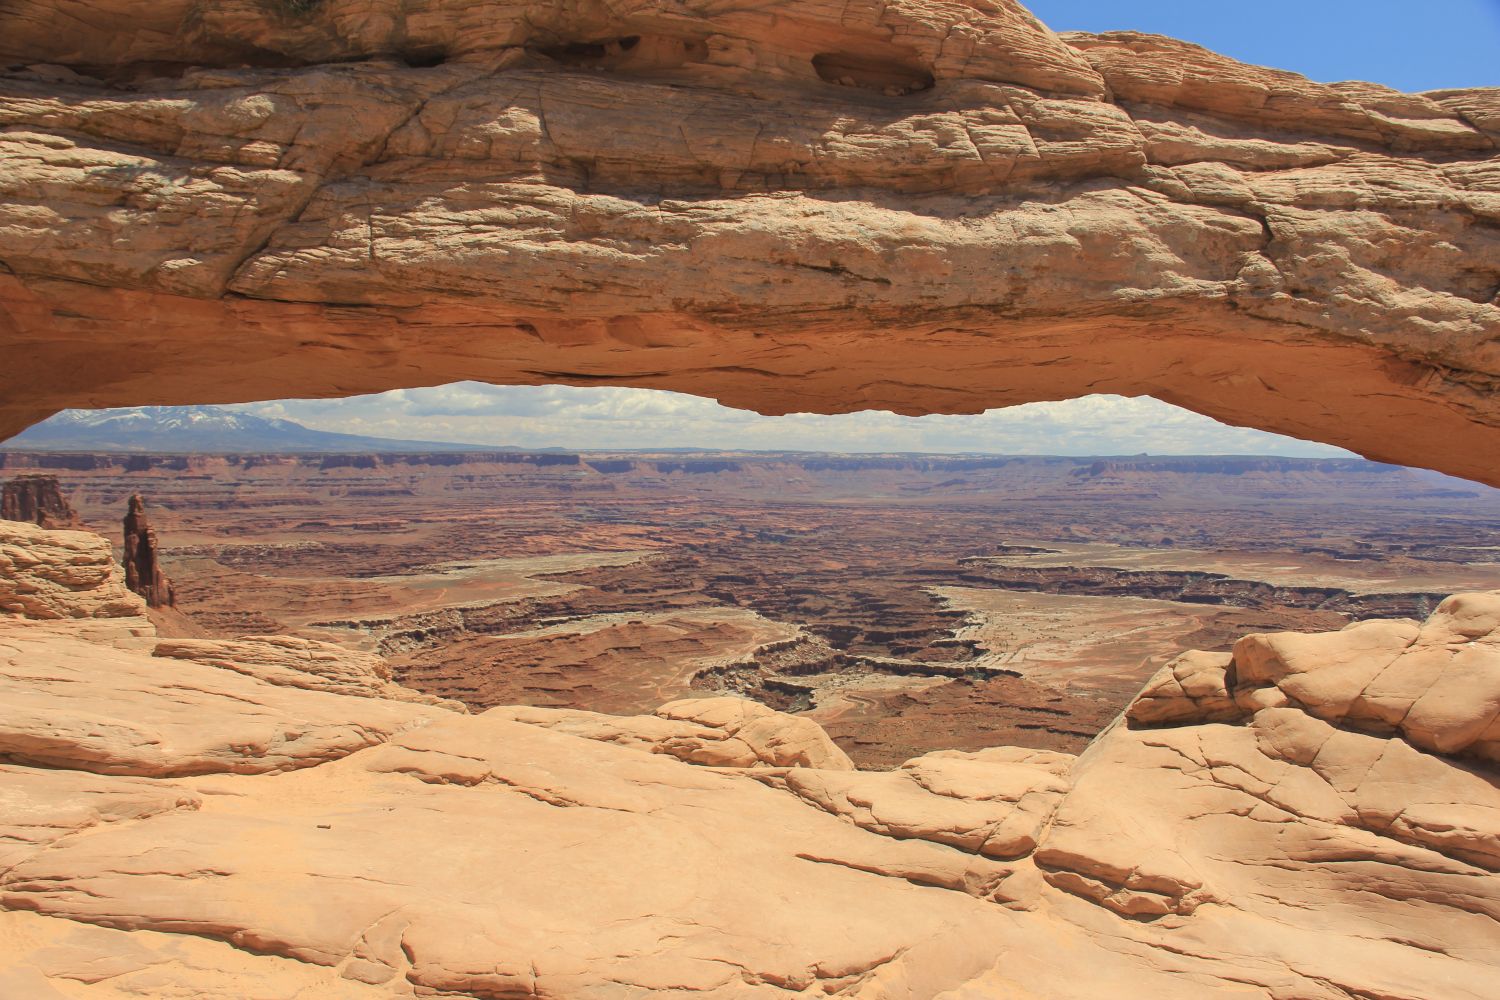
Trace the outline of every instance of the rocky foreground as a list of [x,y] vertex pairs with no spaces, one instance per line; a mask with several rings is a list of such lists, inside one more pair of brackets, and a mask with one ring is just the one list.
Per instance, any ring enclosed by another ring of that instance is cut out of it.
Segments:
[[1500,954],[1500,593],[1454,596],[1425,622],[1372,621],[1332,634],[1248,636],[1229,654],[1187,654],[1163,670],[1124,716],[1079,756],[1019,749],[931,753],[890,772],[858,772],[815,724],[729,697],[676,702],[642,717],[503,707],[476,716],[393,685],[380,658],[278,636],[229,641],[161,640],[98,535],[0,521],[0,786],[0,996],[33,999],[177,996],[243,998],[757,996],[966,997],[1494,998]]

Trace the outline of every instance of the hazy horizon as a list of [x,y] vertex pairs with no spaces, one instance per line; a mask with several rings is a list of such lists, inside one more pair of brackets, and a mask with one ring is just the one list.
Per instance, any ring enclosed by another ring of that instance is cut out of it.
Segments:
[[[1311,458],[1356,457],[1350,452],[1326,445],[1225,424],[1155,399],[1097,395],[1066,401],[1033,403],[971,415],[901,416],[881,409],[834,415],[801,413],[771,418],[682,393],[622,387],[501,386],[464,382],[443,386],[323,400],[298,399],[222,405],[221,410],[295,422],[311,430],[416,443],[577,451],[648,451],[677,450],[862,454],[928,454],[1084,457],[1151,455],[1232,455]],[[27,442],[24,435],[0,446],[21,449],[47,446],[47,442]],[[169,451],[158,440],[148,447]],[[84,443],[73,450],[98,450]]]
[[1111,454],[1244,454],[1307,457],[1349,457],[1352,453],[1325,445],[1228,425],[1154,399],[1098,395],[1067,401],[1033,403],[971,415],[902,416],[879,409],[834,415],[803,413],[768,417],[696,396],[660,390],[617,387],[501,386],[463,382],[444,386],[327,400],[290,400],[236,405],[232,409],[291,420],[317,430],[373,436],[527,448],[556,447],[571,450],[654,450],[673,447],[715,450],[835,452],[853,454],[892,453],[1093,456]]

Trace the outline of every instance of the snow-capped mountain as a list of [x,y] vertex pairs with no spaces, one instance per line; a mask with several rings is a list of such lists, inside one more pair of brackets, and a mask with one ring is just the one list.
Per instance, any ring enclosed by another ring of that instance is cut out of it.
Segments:
[[113,409],[64,411],[0,444],[0,448],[20,450],[165,452],[334,452],[495,450],[473,445],[378,438],[314,430],[286,419],[271,419],[215,406],[151,406]]

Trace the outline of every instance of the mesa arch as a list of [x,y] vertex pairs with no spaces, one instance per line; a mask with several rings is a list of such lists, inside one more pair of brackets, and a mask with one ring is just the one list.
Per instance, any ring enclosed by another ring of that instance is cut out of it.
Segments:
[[1500,89],[1409,95],[1365,83],[1322,85],[1152,35],[1055,35],[1014,2],[796,0],[726,9],[685,0],[590,4],[383,0],[115,0],[92,4],[15,0],[0,17],[0,248],[0,437],[65,407],[339,395],[471,378],[501,383],[622,384],[685,390],[758,410],[953,412],[1096,392],[1151,395],[1220,418],[1500,485]]
[[[1158,39],[1054,37],[1008,1],[707,6],[694,0],[507,6],[481,0],[8,0],[0,14],[0,55],[33,66],[0,80],[0,434],[64,406],[341,393],[462,378],[670,385],[760,407],[958,409],[1092,390],[1145,391],[1227,418],[1496,481],[1497,91],[1410,97],[1363,85],[1320,87]],[[393,692],[366,656],[325,677],[294,668],[296,644],[229,642],[165,664],[102,538],[2,522],[0,583],[23,595],[22,618],[0,615],[0,768],[22,824],[0,832],[0,995],[300,994],[352,1000],[399,995],[873,997],[1306,997],[1493,998],[1500,903],[1500,596],[1453,597],[1425,624],[1381,621],[1327,636],[1247,636],[1232,654],[1187,654],[1159,673],[1129,714],[1076,761],[1008,749],[919,759],[901,774],[851,772],[835,756],[747,772],[750,722],[782,744],[787,721],[737,705],[668,706],[638,719],[459,713]]]

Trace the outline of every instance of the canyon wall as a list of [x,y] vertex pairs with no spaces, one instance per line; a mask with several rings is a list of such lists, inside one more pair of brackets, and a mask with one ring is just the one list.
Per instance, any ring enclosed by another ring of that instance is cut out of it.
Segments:
[[30,522],[49,529],[65,529],[82,527],[81,521],[69,503],[55,476],[27,475],[7,481],[0,492],[0,519]]
[[924,0],[826,5],[808,0],[729,10],[676,0],[627,5],[380,0],[110,0],[102,5],[16,0],[0,11],[0,132],[0,436],[66,407],[339,395],[460,380],[667,387],[758,410],[954,412],[1097,392],[1151,395],[1228,421],[1341,445],[1371,457],[1499,483],[1500,423],[1500,89],[1407,95],[1368,83],[1318,84],[1153,35],[1055,35],[1011,0],[984,5]]

